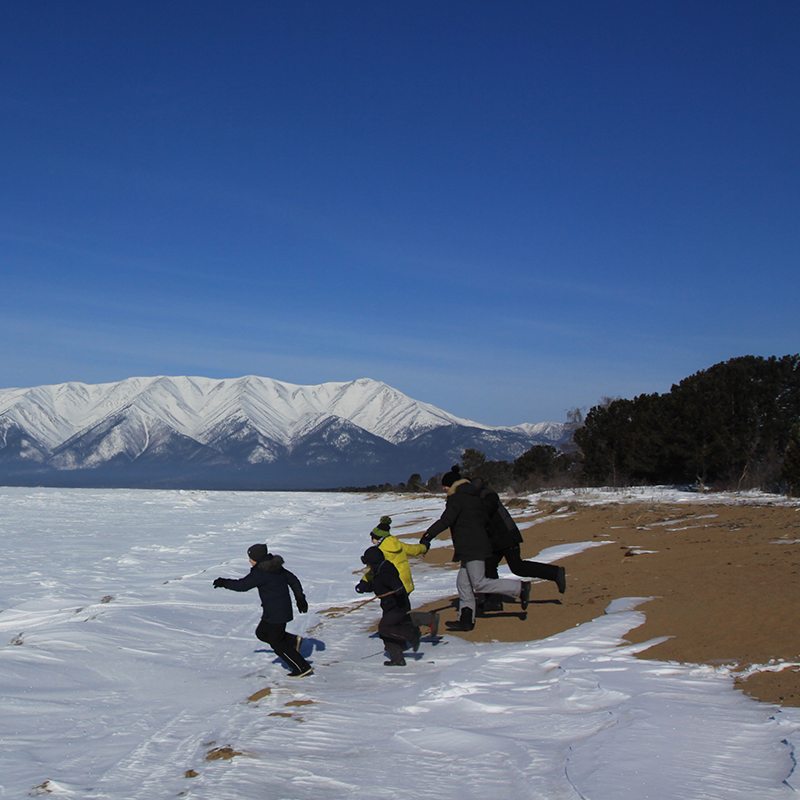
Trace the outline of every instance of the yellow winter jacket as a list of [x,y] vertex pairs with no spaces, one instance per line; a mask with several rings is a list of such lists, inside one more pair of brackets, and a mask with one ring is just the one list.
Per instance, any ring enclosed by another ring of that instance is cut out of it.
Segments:
[[[414,590],[414,585],[409,564],[407,558],[409,556],[423,555],[428,551],[424,544],[406,544],[392,535],[387,535],[376,545],[380,548],[387,560],[391,562],[397,569],[404,586],[409,594]],[[371,570],[364,575],[364,580],[368,581],[372,579]]]

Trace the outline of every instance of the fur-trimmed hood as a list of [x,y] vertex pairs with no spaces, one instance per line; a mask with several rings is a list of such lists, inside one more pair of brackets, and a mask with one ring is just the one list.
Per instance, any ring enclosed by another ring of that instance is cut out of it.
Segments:
[[447,495],[449,496],[455,493],[458,488],[466,484],[470,484],[470,479],[462,478],[452,484],[447,490]]
[[269,554],[266,559],[262,560],[256,565],[257,569],[266,572],[276,572],[284,566],[284,559],[280,555],[274,554]]

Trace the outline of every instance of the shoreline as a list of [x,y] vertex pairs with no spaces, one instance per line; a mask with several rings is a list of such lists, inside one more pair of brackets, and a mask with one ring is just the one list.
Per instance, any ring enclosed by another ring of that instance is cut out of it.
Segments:
[[[800,708],[800,630],[800,504],[696,502],[648,499],[592,505],[568,500],[556,502],[521,499],[507,501],[523,534],[522,558],[532,559],[547,548],[589,542],[596,545],[556,561],[567,570],[567,592],[561,596],[552,582],[534,581],[528,611],[523,613],[516,601],[505,602],[503,611],[478,618],[474,631],[453,634],[474,641],[519,641],[543,639],[599,617],[613,600],[628,597],[647,598],[637,608],[645,614],[645,622],[625,635],[628,643],[656,642],[638,654],[638,658],[731,667],[737,688],[759,701]],[[454,574],[453,594],[413,610],[417,612],[440,612],[440,632],[445,632],[444,622],[456,619]],[[425,561],[455,570],[450,546],[432,549]]]

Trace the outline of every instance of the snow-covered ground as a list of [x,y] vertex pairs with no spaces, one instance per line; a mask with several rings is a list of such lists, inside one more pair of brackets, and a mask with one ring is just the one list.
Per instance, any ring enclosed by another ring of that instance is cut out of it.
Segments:
[[[701,798],[764,800],[794,796],[800,780],[793,772],[795,744],[800,743],[800,712],[756,703],[735,690],[727,670],[638,660],[621,639],[641,618],[636,599],[619,599],[597,620],[540,642],[472,644],[451,636],[424,642],[405,670],[384,668],[381,644],[367,630],[380,614],[376,603],[354,593],[360,556],[380,515],[391,514],[396,532],[421,531],[441,512],[442,499],[312,493],[230,493],[112,491],[0,488],[0,693],[0,798],[41,796],[126,800],[172,798],[301,800],[347,798],[452,798],[564,800],[697,800]],[[252,634],[259,617],[258,596],[212,589],[213,578],[247,573],[246,547],[264,540],[302,580],[312,608],[288,627],[307,637],[302,652],[316,668],[316,675],[296,682]],[[415,563],[415,606],[453,592],[454,573]],[[657,499],[682,502],[680,494],[662,492]],[[552,496],[595,503],[595,496]]]

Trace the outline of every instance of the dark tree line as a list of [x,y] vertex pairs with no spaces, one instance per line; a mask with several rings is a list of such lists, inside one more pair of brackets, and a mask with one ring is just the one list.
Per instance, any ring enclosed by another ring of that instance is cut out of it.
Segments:
[[641,395],[633,399],[610,400],[592,408],[573,437],[583,456],[583,474],[586,482],[619,485],[630,483],[694,483],[733,486],[738,488],[775,487],[783,480],[791,483],[782,467],[796,457],[787,452],[793,430],[800,419],[800,355],[767,358],[748,356],[732,359],[690,376],[671,388],[670,393]]
[[510,489],[517,491],[528,491],[546,487],[563,487],[576,485],[580,471],[580,459],[576,453],[565,453],[550,445],[535,445],[512,462],[487,460],[484,453],[476,449],[469,448],[463,452],[460,464],[462,474],[471,478],[479,477],[496,492]]

